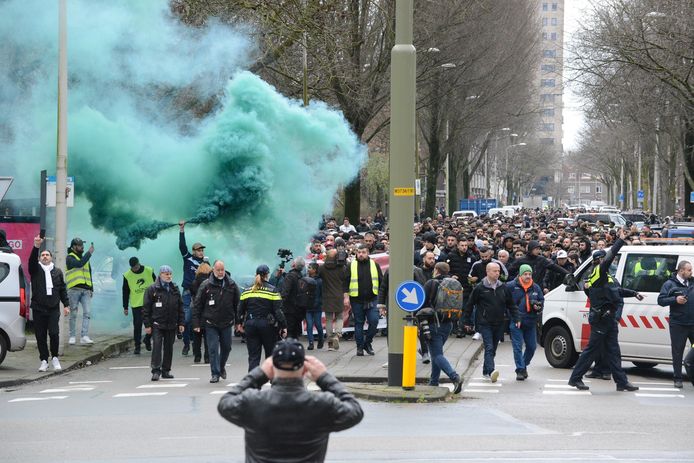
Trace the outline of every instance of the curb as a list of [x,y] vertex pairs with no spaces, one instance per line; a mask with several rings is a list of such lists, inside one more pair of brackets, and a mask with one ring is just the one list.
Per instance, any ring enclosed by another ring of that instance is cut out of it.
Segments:
[[82,359],[74,361],[71,365],[65,367],[60,371],[50,371],[43,373],[39,376],[31,378],[21,378],[13,380],[0,381],[0,388],[5,388],[12,387],[35,382],[57,375],[67,372],[83,368],[89,363],[94,364],[114,354],[119,354],[127,351],[132,342],[130,338],[106,346],[100,351],[90,355]]
[[448,388],[435,386],[421,386],[415,390],[407,391],[399,387],[390,387],[384,386],[377,388],[370,384],[365,384],[361,388],[356,384],[353,386],[347,386],[348,391],[352,393],[355,397],[360,399],[380,402],[403,403],[422,403],[441,402],[445,401],[450,397],[451,393]]

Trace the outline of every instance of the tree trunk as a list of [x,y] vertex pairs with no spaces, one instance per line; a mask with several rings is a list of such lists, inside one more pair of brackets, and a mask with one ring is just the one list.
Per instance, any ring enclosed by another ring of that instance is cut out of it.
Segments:
[[449,185],[447,185],[447,198],[448,202],[447,206],[449,215],[453,213],[452,212],[457,210],[458,203],[457,192],[457,185],[458,167],[457,163],[453,161],[453,159],[449,158],[449,166],[448,164],[449,172]]
[[461,174],[462,190],[462,194],[464,198],[470,198],[471,187],[470,183],[471,179],[469,172],[467,163],[463,166]]
[[[357,223],[358,219],[361,214],[361,175],[358,173],[354,180],[350,184],[345,187],[344,194],[345,199],[344,210],[344,215],[350,218],[351,223]],[[365,129],[365,122],[360,120],[350,120],[345,112],[345,116],[351,124],[352,128],[359,140],[361,140]]]
[[694,203],[690,203],[690,197],[692,190],[692,186],[691,179],[694,172],[694,121],[688,118],[685,122],[685,128],[683,152],[684,156],[685,181],[684,184],[684,202],[685,216],[691,217],[694,216]]
[[436,203],[436,193],[440,168],[440,149],[438,139],[434,136],[429,145],[429,158],[427,167],[426,180],[425,216],[430,217],[434,217],[434,210]]

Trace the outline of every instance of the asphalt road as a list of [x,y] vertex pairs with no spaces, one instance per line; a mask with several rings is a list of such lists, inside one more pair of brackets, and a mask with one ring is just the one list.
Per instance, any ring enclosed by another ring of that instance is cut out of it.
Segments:
[[[327,460],[341,462],[397,461],[402,462],[549,462],[560,461],[583,462],[694,462],[694,439],[690,433],[694,411],[694,387],[688,382],[683,391],[673,389],[669,367],[647,371],[628,368],[629,378],[643,388],[639,393],[616,392],[612,381],[592,380],[590,393],[580,393],[565,386],[569,371],[552,369],[546,362],[541,348],[529,370],[530,378],[522,383],[515,380],[510,341],[500,345],[497,363],[502,374],[499,382],[493,385],[481,381],[481,364],[467,380],[461,399],[442,404],[391,404],[363,402],[365,420],[355,428],[332,436]],[[204,462],[243,461],[243,432],[220,418],[215,405],[231,382],[210,383],[208,366],[196,366],[176,352],[174,362],[175,379],[156,383],[149,381],[148,358],[128,355],[0,393],[0,462],[53,462],[60,461],[103,462]]]

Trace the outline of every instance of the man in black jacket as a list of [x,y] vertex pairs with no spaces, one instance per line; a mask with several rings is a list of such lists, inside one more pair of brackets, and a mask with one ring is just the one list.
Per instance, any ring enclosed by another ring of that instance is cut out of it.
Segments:
[[59,332],[60,302],[64,304],[64,315],[69,315],[70,311],[68,294],[62,271],[53,265],[51,252],[47,250],[42,251],[39,259],[39,249],[44,240],[38,236],[34,238],[34,245],[29,258],[29,270],[32,288],[31,297],[31,307],[33,311],[34,326],[41,364],[39,368],[40,373],[48,370],[49,349],[47,343],[47,335],[50,335],[50,351],[53,370],[60,371],[61,367],[58,356],[59,348]]
[[235,282],[226,274],[224,262],[218,259],[213,265],[213,271],[209,278],[200,285],[193,305],[192,324],[194,332],[199,333],[203,326],[205,330],[207,349],[209,356],[211,372],[211,383],[219,383],[219,378],[226,379],[227,375],[225,367],[231,349],[232,335],[232,329],[239,303],[240,292]]
[[[254,369],[219,400],[218,409],[221,417],[245,429],[245,444],[246,462],[271,463],[309,463],[324,462],[330,433],[345,430],[359,423],[363,417],[363,411],[355,397],[332,375],[327,371],[325,365],[313,356],[305,357],[303,347],[296,339],[287,339],[277,343],[270,358],[266,359],[261,366]],[[303,380],[304,376],[315,382],[324,392],[320,394],[306,390]],[[260,388],[268,381],[272,382],[272,388]]]
[[[477,261],[477,257],[473,251],[468,248],[468,243],[466,239],[462,239],[457,242],[457,246],[456,250],[447,254],[445,262],[449,264],[451,277],[455,278],[460,282],[463,287],[463,304],[465,304],[472,290],[472,285],[468,277],[473,264]],[[457,338],[462,338],[466,336],[465,331],[462,326],[462,319],[454,328]]]
[[467,302],[464,312],[464,323],[466,330],[472,331],[472,317],[473,309],[476,309],[476,317],[475,324],[477,331],[481,333],[484,345],[484,354],[483,375],[485,379],[494,382],[498,380],[499,372],[495,369],[494,360],[498,344],[502,340],[505,329],[505,315],[509,313],[509,317],[520,329],[520,322],[518,310],[513,300],[510,290],[499,278],[501,271],[501,264],[494,262],[489,262],[486,267],[486,276],[473,290]]
[[530,265],[533,271],[533,280],[541,286],[545,294],[548,292],[544,286],[545,276],[548,270],[554,272],[560,273],[562,276],[570,273],[568,270],[549,259],[541,255],[541,247],[539,242],[535,240],[531,240],[528,244],[528,248],[526,256],[513,262],[509,270],[509,279],[517,278],[520,266],[524,264]]
[[177,331],[182,334],[184,330],[184,319],[183,304],[180,291],[172,280],[172,268],[167,265],[162,265],[159,270],[159,278],[145,291],[143,310],[143,319],[146,334],[151,334],[153,345],[151,361],[152,381],[158,381],[161,377],[169,379],[173,378],[170,372],[172,363],[173,345]]
[[282,299],[282,310],[285,316],[287,323],[287,336],[293,338],[297,339],[301,336],[302,330],[302,321],[305,316],[305,309],[297,306],[296,302],[298,291],[299,281],[302,277],[302,273],[305,267],[305,261],[303,257],[299,256],[294,259],[291,265],[291,269],[286,275],[280,292]]

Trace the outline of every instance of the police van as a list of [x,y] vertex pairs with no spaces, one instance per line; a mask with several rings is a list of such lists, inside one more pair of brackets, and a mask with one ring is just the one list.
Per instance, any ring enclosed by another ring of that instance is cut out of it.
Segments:
[[[613,262],[610,272],[620,282],[623,287],[637,291],[645,297],[642,301],[632,298],[625,298],[619,333],[619,343],[623,360],[632,362],[639,367],[652,367],[660,363],[672,363],[669,330],[669,307],[661,307],[656,303],[662,285],[675,273],[678,262],[684,260],[694,263],[694,246],[672,245],[655,246],[623,246]],[[591,303],[583,290],[592,270],[592,262],[586,261],[574,273],[574,281],[559,286],[545,296],[540,342],[544,349],[547,360],[555,368],[571,368],[575,363],[579,354],[587,345],[590,335],[588,316]]]

